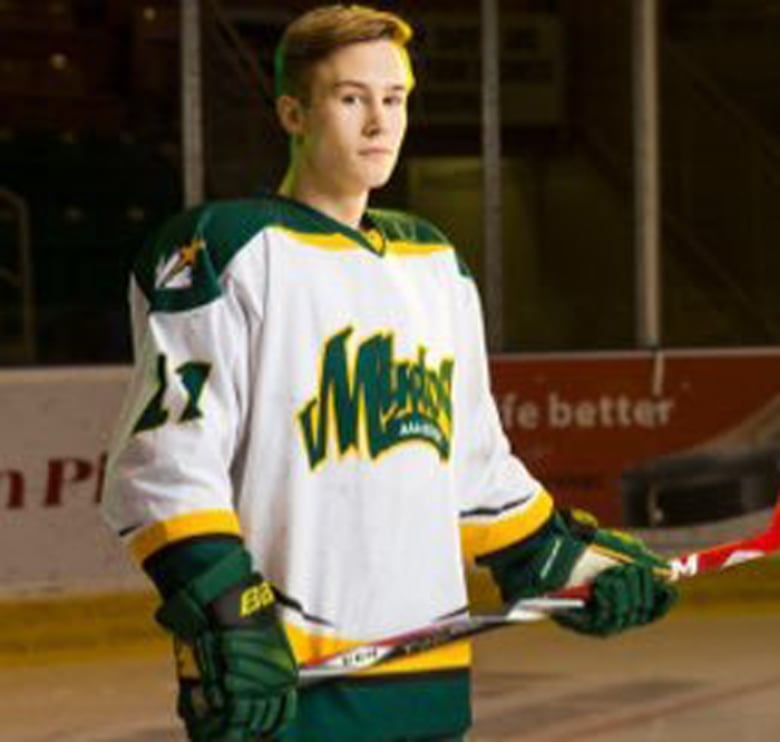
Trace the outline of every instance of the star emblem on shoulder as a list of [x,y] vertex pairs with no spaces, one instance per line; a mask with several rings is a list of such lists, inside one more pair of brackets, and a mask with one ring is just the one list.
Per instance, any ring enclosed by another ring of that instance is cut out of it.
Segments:
[[193,275],[193,270],[197,263],[198,257],[206,246],[206,242],[201,238],[193,238],[190,242],[181,246],[163,263],[158,267],[155,283],[157,288],[174,289],[188,288],[192,285]]

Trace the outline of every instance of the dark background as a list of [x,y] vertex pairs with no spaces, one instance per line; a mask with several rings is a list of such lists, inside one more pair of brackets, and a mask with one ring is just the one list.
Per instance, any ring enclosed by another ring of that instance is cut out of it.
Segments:
[[[178,1],[0,0],[0,366],[129,362],[126,285],[133,254],[158,224],[182,206]],[[631,3],[624,0],[503,0],[501,26],[506,347],[508,351],[630,348],[634,346],[634,258]],[[661,3],[661,34],[663,342],[666,346],[739,346],[777,343],[780,333],[780,79],[780,2],[749,0],[667,0]],[[372,203],[411,209],[434,220],[447,232],[482,281],[480,54],[479,3],[468,0],[374,3],[405,14],[417,31],[412,48],[418,82],[403,160],[391,183]],[[233,197],[276,186],[285,163],[286,145],[273,117],[270,74],[272,50],[286,22],[314,3],[253,0],[202,0],[206,186],[208,198]],[[19,240],[26,211],[30,240]]]

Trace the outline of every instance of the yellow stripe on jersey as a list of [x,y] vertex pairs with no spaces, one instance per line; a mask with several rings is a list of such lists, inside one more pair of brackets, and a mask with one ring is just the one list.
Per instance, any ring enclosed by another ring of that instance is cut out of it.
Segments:
[[211,534],[222,534],[240,535],[240,526],[235,512],[231,510],[204,510],[183,515],[164,521],[155,523],[145,528],[132,536],[130,540],[129,547],[134,558],[141,563],[158,550],[171,543],[196,536]]
[[[397,256],[423,256],[453,249],[450,245],[441,243],[419,243],[401,240],[384,242],[381,234],[376,230],[371,230],[363,235],[378,253]],[[337,233],[326,234],[301,232],[285,227],[274,227],[280,232],[303,244],[334,251],[345,251],[363,249],[363,246],[345,234]]]
[[462,549],[464,558],[471,563],[478,557],[504,548],[533,534],[551,517],[553,509],[553,499],[546,491],[542,490],[526,505],[492,518],[482,516],[465,519],[461,522],[460,528]]
[[313,246],[335,251],[356,250],[361,249],[360,245],[346,235],[338,233],[327,234],[317,233],[309,233],[299,232],[288,228],[278,227],[274,228],[284,234],[289,236],[295,240],[309,246]]
[[416,256],[427,255],[452,249],[451,245],[434,243],[418,243],[403,241],[390,241],[387,246],[387,254],[403,256]]
[[[360,672],[360,676],[429,672],[433,671],[468,668],[471,663],[471,645],[468,639],[415,655],[391,661],[371,669]],[[354,648],[363,642],[336,637],[331,635],[311,634],[298,627],[285,622],[285,629],[297,659],[300,664]]]
[[[471,663],[471,644],[468,639],[405,658],[391,661],[371,669],[356,673],[363,676],[406,674],[468,668]],[[342,639],[334,636],[309,634],[300,628],[284,623],[285,630],[299,665],[307,662],[351,649],[364,642]],[[176,640],[174,648],[178,677],[195,679],[199,677],[198,667],[190,647]]]

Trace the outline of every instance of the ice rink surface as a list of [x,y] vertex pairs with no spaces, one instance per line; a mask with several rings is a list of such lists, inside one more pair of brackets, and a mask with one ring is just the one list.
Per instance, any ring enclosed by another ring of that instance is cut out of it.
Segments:
[[[476,640],[475,687],[476,722],[469,742],[595,740],[606,742],[709,742],[720,741],[769,742],[777,739],[780,726],[780,605],[769,605],[681,610],[654,627],[609,640],[583,638],[558,629],[551,623],[500,630]],[[0,741],[5,742],[159,742],[182,739],[173,714],[172,665],[161,642],[110,655],[105,649],[82,658],[50,659],[41,656],[0,667]]]

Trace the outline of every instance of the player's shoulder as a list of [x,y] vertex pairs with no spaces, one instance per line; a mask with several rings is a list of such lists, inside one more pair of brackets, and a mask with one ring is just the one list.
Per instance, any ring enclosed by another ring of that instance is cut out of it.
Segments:
[[440,245],[444,248],[452,249],[452,244],[446,235],[436,226],[431,222],[421,217],[406,211],[386,209],[372,209],[367,212],[370,218],[382,231],[386,238],[392,241],[434,245]]
[[248,248],[266,228],[288,221],[285,205],[270,197],[260,196],[256,198],[212,201],[187,209],[172,216],[151,236],[138,254],[133,265],[133,275],[154,311],[181,311],[194,308],[213,301],[222,294],[222,277],[228,266],[237,255]]
[[405,211],[385,209],[372,209],[368,211],[372,220],[379,226],[386,238],[391,244],[406,245],[410,246],[410,252],[415,252],[416,247],[425,252],[444,251],[448,253],[459,273],[463,276],[470,279],[472,275],[455,246],[446,234],[436,225],[432,222],[415,214]]

